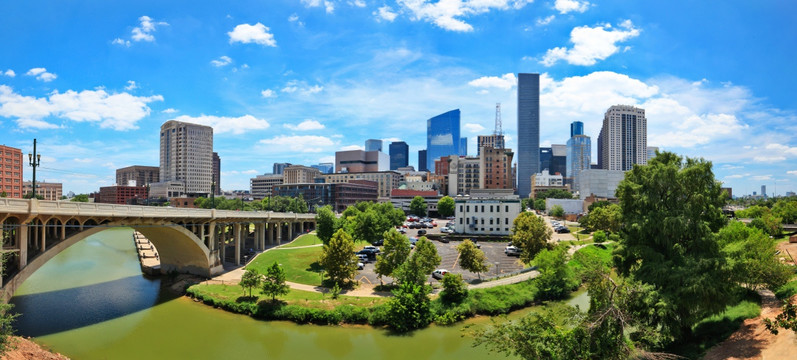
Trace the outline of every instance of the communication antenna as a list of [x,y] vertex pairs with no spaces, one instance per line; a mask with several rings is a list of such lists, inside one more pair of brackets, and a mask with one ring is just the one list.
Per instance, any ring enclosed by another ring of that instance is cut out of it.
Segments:
[[498,148],[502,149],[504,148],[504,144],[502,128],[501,111],[501,103],[496,103],[495,127],[494,131],[494,135],[497,143],[499,141]]

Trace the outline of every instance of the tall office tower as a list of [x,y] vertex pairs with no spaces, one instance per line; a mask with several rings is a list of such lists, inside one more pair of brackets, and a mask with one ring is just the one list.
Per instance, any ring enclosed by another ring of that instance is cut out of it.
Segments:
[[648,146],[647,149],[647,160],[648,162],[653,158],[656,156],[656,151],[659,151],[659,148],[657,147]]
[[285,168],[294,164],[289,163],[274,163],[273,165],[273,169],[272,174],[283,174]]
[[185,193],[192,195],[209,195],[211,191],[212,176],[213,128],[209,126],[170,120],[161,125],[160,138],[160,182],[179,181],[185,185]]
[[[589,136],[583,135],[583,124],[580,122],[575,122],[571,124],[571,134],[575,134],[567,141],[567,162],[566,173],[569,174],[573,185],[571,188],[574,190],[579,190],[579,174],[581,170],[586,170],[590,169],[591,151],[591,140]],[[577,126],[580,126],[580,135],[578,131],[573,132],[575,124],[576,130],[579,130]]]
[[403,141],[397,142],[391,142],[389,146],[390,166],[390,170],[396,170],[399,168],[408,166],[409,147],[407,143]]
[[467,137],[462,137],[461,139],[460,137],[459,148],[459,155],[466,156],[467,156],[468,151],[467,150]]
[[[551,164],[549,169],[551,174],[555,174],[559,173],[564,177],[568,177],[567,168],[567,146],[560,144],[553,144],[551,147]],[[567,182],[567,178],[565,181]]]
[[427,160],[427,150],[423,149],[425,150],[419,150],[418,155],[418,171],[428,171]]
[[597,144],[597,169],[604,169],[603,164],[603,147],[602,147],[604,135],[603,129],[601,129],[599,133]]
[[365,143],[365,151],[382,151],[383,147],[382,148],[383,143],[382,140],[374,139],[367,139]]
[[23,158],[21,149],[9,147],[0,144],[0,166],[3,170],[0,173],[0,194],[4,193],[8,198],[22,198],[24,194],[23,191],[23,167],[28,164],[23,163]]
[[549,170],[549,173],[553,174],[551,170],[552,147],[540,147],[539,150],[539,155],[540,163],[539,167],[540,171],[547,169]]
[[762,185],[761,188],[761,195],[766,198],[767,197],[766,186],[767,185]]
[[517,109],[518,123],[517,127],[518,131],[517,143],[518,145],[518,193],[521,198],[528,198],[531,190],[531,176],[539,172],[540,161],[539,156],[540,121],[539,100],[539,74],[518,73],[518,105]]
[[120,186],[133,186],[131,184],[135,183],[135,186],[145,186],[148,184],[160,182],[159,176],[160,168],[156,166],[147,166],[135,165],[116,170],[116,184]]
[[600,137],[600,162],[604,169],[626,171],[632,169],[634,164],[647,165],[647,123],[644,109],[623,105],[610,106],[605,115]]
[[477,156],[481,154],[481,147],[490,147],[499,149],[505,147],[504,139],[504,135],[478,135],[477,138]]
[[221,163],[220,158],[217,152],[213,152],[212,180],[214,183],[215,195],[221,195],[220,173]]
[[457,109],[438,115],[427,120],[427,132],[426,165],[433,164],[435,160],[445,156],[456,155],[460,155],[461,144],[460,133],[460,110]]
[[572,122],[570,127],[571,127],[570,137],[572,138],[573,136],[580,135],[584,135],[584,129],[583,122],[579,121],[576,121]]

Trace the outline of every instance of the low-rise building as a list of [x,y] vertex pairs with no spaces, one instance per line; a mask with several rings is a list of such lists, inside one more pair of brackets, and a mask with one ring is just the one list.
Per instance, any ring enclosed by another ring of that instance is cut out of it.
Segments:
[[315,182],[315,178],[321,176],[321,171],[315,168],[305,166],[301,165],[292,165],[285,168],[283,174],[283,184],[294,184],[311,183]]
[[393,189],[391,193],[391,203],[397,208],[403,209],[405,213],[410,214],[410,205],[413,199],[417,196],[424,198],[427,206],[427,214],[438,213],[437,205],[441,196],[435,190],[428,191],[405,189]]
[[511,149],[495,148],[488,146],[480,147],[479,165],[480,169],[479,176],[479,188],[484,189],[513,189],[514,185],[512,179],[512,162],[514,154]]
[[283,174],[266,174],[260,175],[250,179],[250,190],[251,194],[254,199],[263,199],[272,195],[273,186],[283,184]]
[[563,209],[565,214],[580,214],[585,211],[584,206],[584,200],[578,199],[562,199],[546,198],[546,211],[550,213],[551,209],[555,206],[561,206]]
[[479,183],[480,181],[480,157],[463,157],[452,155],[449,159],[448,188],[448,195],[452,197],[459,195],[467,195],[474,189],[480,189]]
[[9,147],[4,145],[0,145],[0,194],[5,193],[5,196],[11,198],[22,198],[24,194],[23,191],[23,159],[21,149]]
[[[63,194],[62,191],[62,183],[56,183],[40,182],[36,181],[36,196],[42,196],[44,200],[55,201],[60,200]],[[23,193],[26,194],[32,192],[32,185],[31,181],[24,181],[23,184]]]
[[587,197],[593,195],[604,198],[612,199],[616,198],[616,190],[618,185],[625,178],[625,172],[621,170],[588,169],[590,170],[581,170],[579,177],[580,184],[579,189],[579,198],[583,200]]
[[149,184],[149,199],[161,198],[166,199],[176,197],[181,197],[186,194],[185,190],[185,186],[183,182],[177,181],[166,181],[162,182]]
[[348,183],[354,180],[362,180],[373,181],[378,184],[378,191],[379,201],[388,202],[390,197],[391,190],[399,187],[400,183],[403,179],[403,176],[397,172],[393,171],[381,171],[379,172],[345,173],[327,174],[322,175],[326,183]]
[[149,166],[135,165],[116,170],[116,185],[125,186],[144,186],[147,184],[155,183],[159,182],[159,166]]
[[380,151],[348,150],[350,151],[339,151],[335,153],[335,171],[338,173],[352,173],[375,172],[390,171],[390,156]]
[[531,180],[531,184],[532,186],[530,196],[532,199],[536,199],[537,195],[542,192],[555,189],[559,190],[570,191],[569,186],[565,185],[563,176],[560,174],[550,174],[547,169],[539,173],[532,175]]
[[519,214],[521,210],[520,196],[514,194],[513,189],[473,189],[469,195],[455,197],[455,229],[457,233],[467,234],[505,236],[510,234],[514,220]]
[[94,202],[98,203],[117,204],[123,205],[128,204],[136,204],[140,203],[140,200],[146,199],[147,193],[146,187],[130,186],[117,186],[100,187],[100,191],[95,197]]
[[377,185],[374,181],[357,180],[353,180],[347,183],[315,183],[293,184],[280,184],[273,187],[274,196],[300,197],[300,196],[306,201],[310,210],[313,211],[318,207],[329,205],[337,212],[343,212],[347,207],[362,201],[377,201]]

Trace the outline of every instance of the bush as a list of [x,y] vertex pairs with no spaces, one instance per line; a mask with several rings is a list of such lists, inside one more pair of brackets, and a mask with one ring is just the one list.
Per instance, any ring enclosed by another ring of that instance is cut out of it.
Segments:
[[775,291],[775,295],[780,299],[786,299],[790,298],[796,294],[797,294],[797,280],[793,280],[780,287]]
[[593,234],[593,241],[596,243],[602,243],[606,241],[607,241],[607,236],[605,232],[601,230],[597,231]]
[[467,287],[460,274],[446,273],[443,278],[442,282],[444,290],[441,292],[440,296],[443,301],[447,303],[456,303],[460,302],[467,297],[468,291]]

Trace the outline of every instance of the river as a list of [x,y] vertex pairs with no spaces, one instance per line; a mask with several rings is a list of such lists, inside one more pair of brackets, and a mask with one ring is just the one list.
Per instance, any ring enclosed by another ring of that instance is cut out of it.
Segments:
[[[299,325],[288,322],[266,322],[212,308],[184,297],[177,297],[160,291],[160,280],[145,277],[141,273],[130,229],[110,229],[79,242],[55,257],[33,275],[20,287],[11,301],[22,314],[15,324],[18,334],[35,337],[37,343],[75,359],[207,359],[255,357],[270,359],[345,359],[359,357],[375,359],[475,359],[506,358],[500,354],[488,353],[484,347],[472,348],[472,338],[462,336],[464,326],[483,326],[491,321],[487,318],[472,319],[451,327],[434,326],[399,337],[368,326],[327,326]],[[581,293],[568,302],[584,305],[587,296]],[[509,316],[516,317],[531,310],[526,309]]]

